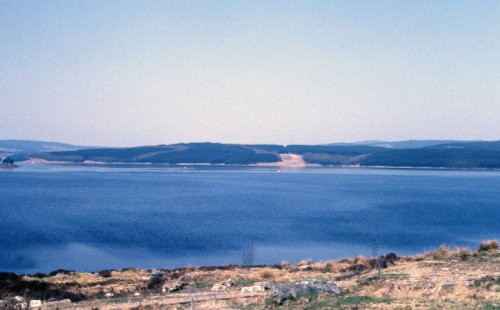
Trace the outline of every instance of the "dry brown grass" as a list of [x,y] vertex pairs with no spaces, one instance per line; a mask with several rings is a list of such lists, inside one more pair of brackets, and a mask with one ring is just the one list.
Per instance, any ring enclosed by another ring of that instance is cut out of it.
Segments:
[[452,253],[450,249],[444,244],[441,244],[438,249],[434,250],[427,251],[424,255],[425,258],[440,259],[446,259],[452,256]]
[[295,265],[299,266],[303,266],[310,265],[314,262],[310,259],[305,259],[300,261]]
[[[383,270],[379,278],[373,266],[373,259],[360,256],[349,259],[330,260],[314,263],[310,260],[304,260],[294,264],[287,263],[280,266],[272,266],[246,267],[232,266],[216,268],[194,268],[171,270],[164,270],[166,283],[174,283],[180,278],[186,282],[186,287],[177,293],[155,295],[161,300],[180,298],[184,298],[192,292],[214,294],[210,290],[214,283],[223,283],[229,279],[234,281],[235,286],[228,289],[227,293],[235,294],[234,300],[227,300],[227,304],[239,309],[248,299],[237,297],[242,287],[249,286],[256,282],[266,281],[276,283],[281,283],[321,279],[336,282],[346,296],[385,299],[390,299],[392,303],[370,304],[363,309],[433,309],[469,309],[491,304],[500,306],[500,262],[499,251],[492,241],[484,241],[481,253],[474,253],[466,248],[449,248],[443,245],[437,249],[420,255],[402,258]],[[119,271],[113,271],[110,277],[103,277],[93,273],[61,274],[40,279],[25,277],[34,281],[44,281],[59,285],[68,284],[67,288],[91,296],[111,292],[127,298],[140,292],[139,300],[152,307],[157,303],[151,294],[160,293],[147,291],[148,278],[151,272],[147,270],[131,269]],[[94,299],[93,303],[103,309],[114,309],[126,307],[102,307],[109,299]],[[302,309],[310,302],[306,299],[295,305],[295,309]],[[263,305],[265,297],[260,297],[252,301]],[[68,285],[76,282],[78,285]],[[297,268],[303,266],[308,268]]]
[[313,265],[312,267],[314,271],[322,272],[326,273],[331,272],[337,272],[340,270],[340,266],[336,261],[332,260],[328,260],[328,261],[319,262],[314,264]]

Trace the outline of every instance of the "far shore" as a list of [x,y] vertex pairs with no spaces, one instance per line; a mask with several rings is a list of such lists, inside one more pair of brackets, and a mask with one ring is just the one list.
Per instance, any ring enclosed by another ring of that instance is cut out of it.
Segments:
[[180,167],[184,166],[201,167],[268,167],[297,169],[306,168],[342,168],[365,169],[397,169],[436,170],[441,170],[476,171],[500,171],[500,168],[489,168],[473,167],[469,168],[459,167],[442,167],[420,166],[382,166],[376,165],[372,166],[354,165],[323,165],[307,163],[301,164],[295,164],[284,161],[264,163],[249,164],[201,163],[162,163],[140,162],[107,162],[86,160],[82,162],[58,161],[53,161],[37,158],[31,158],[26,160],[17,162],[24,164],[45,164],[49,165],[53,164],[74,165],[117,165],[115,166],[129,165],[146,166],[150,165],[165,166]]

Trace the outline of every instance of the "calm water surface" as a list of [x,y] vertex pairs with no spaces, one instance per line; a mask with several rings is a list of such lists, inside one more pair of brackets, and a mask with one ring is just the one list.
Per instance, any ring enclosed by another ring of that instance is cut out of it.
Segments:
[[20,272],[46,272],[60,268],[95,271],[100,269],[129,267],[166,268],[190,265],[216,265],[242,262],[242,248],[252,242],[255,246],[254,263],[279,263],[283,260],[296,261],[305,258],[317,260],[361,254],[371,256],[375,244],[379,254],[392,251],[402,255],[420,252],[443,244],[476,247],[480,240],[500,237],[500,171],[450,171],[446,170],[309,168],[278,173],[274,168],[229,168],[219,167],[175,168],[148,166],[132,167],[25,165],[16,170],[0,170],[0,270]]

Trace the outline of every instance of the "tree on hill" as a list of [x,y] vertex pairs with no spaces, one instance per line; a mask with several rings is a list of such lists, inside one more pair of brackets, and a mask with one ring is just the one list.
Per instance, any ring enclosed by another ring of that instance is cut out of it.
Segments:
[[14,165],[14,160],[8,157],[4,159],[3,158],[2,164],[7,165]]

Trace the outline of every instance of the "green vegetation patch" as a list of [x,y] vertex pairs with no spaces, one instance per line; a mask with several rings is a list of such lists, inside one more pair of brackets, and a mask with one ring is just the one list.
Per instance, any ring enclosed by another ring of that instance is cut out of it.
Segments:
[[308,310],[320,309],[337,308],[345,306],[354,306],[362,304],[370,304],[368,303],[377,304],[385,303],[387,304],[392,302],[396,299],[390,298],[379,298],[368,296],[347,296],[339,297],[323,296],[319,299],[317,295],[315,298],[310,299],[309,303],[302,308],[305,309],[310,309]]
[[237,286],[249,286],[254,284],[257,280],[249,278],[239,278],[234,281],[234,285]]
[[410,275],[403,273],[398,274],[396,273],[389,273],[385,274],[381,274],[379,279],[377,276],[363,277],[361,277],[355,281],[361,285],[368,285],[373,282],[377,282],[379,280],[387,280],[404,279],[408,279]]

